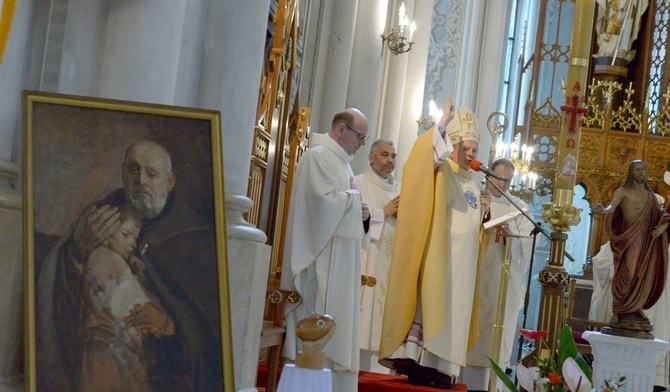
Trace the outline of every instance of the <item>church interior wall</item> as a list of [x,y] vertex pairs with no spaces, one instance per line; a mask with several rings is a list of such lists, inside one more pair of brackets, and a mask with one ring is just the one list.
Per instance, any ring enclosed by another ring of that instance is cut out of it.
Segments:
[[[269,0],[243,1],[227,0],[116,2],[101,0],[19,0],[0,72],[0,160],[16,164],[20,170],[0,192],[16,195],[21,193],[22,113],[21,91],[25,89],[221,110],[227,219],[229,224],[229,263],[252,263],[256,268],[231,266],[231,278],[239,291],[256,290],[263,302],[263,268],[267,274],[267,252],[264,235],[245,224],[242,215],[245,209],[252,135],[261,69]],[[419,25],[413,50],[403,55],[381,54],[382,15],[387,18],[396,12],[400,0],[381,1],[339,0],[337,8],[328,0],[303,1],[305,37],[299,101],[312,107],[312,131],[327,132],[334,112],[346,106],[360,106],[370,119],[370,134],[395,140],[399,155],[398,173],[419,131],[416,121],[426,111],[427,99],[435,99],[440,105],[448,93],[454,96],[457,105],[467,104],[477,111],[477,121],[485,134],[485,119],[498,105],[495,88],[502,78],[500,63],[491,60],[502,53],[501,33],[506,27],[506,18],[494,18],[495,13],[507,12],[510,1],[409,0],[406,4]],[[238,391],[253,387],[252,372],[237,366],[252,360],[240,348],[255,337],[239,332],[256,319],[235,316],[233,330]],[[21,255],[1,256],[3,272],[15,270]],[[356,173],[367,168],[367,149],[362,148],[354,164]],[[13,366],[0,367],[0,379],[18,379]],[[20,329],[21,313],[11,312],[13,340]],[[23,290],[20,284],[0,288],[4,299]],[[0,221],[20,227],[15,218],[0,213]],[[480,145],[480,154],[484,155],[491,143]],[[434,25],[451,21],[446,31]],[[2,357],[14,359],[13,352],[2,352]],[[232,298],[234,306],[249,306]],[[6,327],[0,329],[3,338],[8,336]],[[479,79],[486,73],[490,79]]]

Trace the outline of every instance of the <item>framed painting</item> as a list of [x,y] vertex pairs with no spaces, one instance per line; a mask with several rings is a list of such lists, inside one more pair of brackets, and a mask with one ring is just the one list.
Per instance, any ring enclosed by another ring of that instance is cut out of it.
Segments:
[[121,390],[126,391],[193,391],[234,390],[223,193],[223,170],[219,112],[213,111],[26,91],[24,95],[24,246],[26,265],[26,382],[29,391]]

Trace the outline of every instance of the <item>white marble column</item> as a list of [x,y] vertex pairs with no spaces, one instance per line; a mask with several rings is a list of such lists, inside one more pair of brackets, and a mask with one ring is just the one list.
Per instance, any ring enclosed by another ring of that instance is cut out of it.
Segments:
[[0,247],[2,251],[0,257],[0,311],[4,316],[0,318],[0,392],[11,391],[18,391],[22,389],[20,370],[17,366],[17,360],[22,353],[21,337],[23,333],[24,297],[23,264],[22,221],[21,196],[10,184],[16,177],[18,173],[18,165],[0,159],[0,234]]
[[454,83],[454,90],[452,94],[455,100],[455,106],[468,105],[473,111],[477,111],[475,104],[477,96],[477,83],[480,76],[480,67],[483,29],[481,28],[484,18],[487,2],[466,2],[464,5],[464,11],[462,23],[462,39],[460,47],[460,54],[457,60],[456,73]]
[[326,47],[320,50],[326,49],[325,72],[323,79],[323,89],[320,99],[315,99],[314,106],[320,106],[320,117],[313,119],[319,122],[312,122],[312,130],[323,134],[330,130],[333,115],[345,108],[347,104],[347,93],[351,68],[351,63],[355,31],[356,11],[358,0],[338,0],[336,6],[332,7],[330,30],[328,32]]
[[18,2],[15,11],[12,25],[0,67],[0,90],[2,97],[0,104],[0,160],[20,162],[20,151],[14,151],[13,157],[13,146],[21,146],[22,114],[22,91],[26,85],[25,81],[28,71],[28,60],[26,54],[30,30],[29,22],[32,10],[32,0]]
[[22,226],[22,203],[21,194],[14,184],[20,184],[19,165],[21,158],[22,106],[22,92],[28,72],[26,50],[30,29],[29,22],[33,6],[32,1],[19,1],[14,12],[13,21],[0,68],[0,90],[3,98],[0,104],[0,234],[0,314],[0,392],[18,391],[23,390],[22,371],[17,361],[23,354],[22,342],[24,311],[24,292]]
[[388,1],[358,1],[356,17],[355,32],[350,63],[350,74],[347,86],[345,106],[359,108],[368,118],[370,140],[366,142],[366,146],[361,147],[351,163],[352,168],[355,174],[363,173],[369,165],[368,156],[370,146],[377,137],[377,109],[380,96],[379,92],[381,87],[384,58],[381,53],[382,41],[380,36],[384,31]]
[[228,257],[236,391],[256,391],[255,386],[262,321],[270,257],[270,248],[266,243],[266,235],[245,221],[241,215],[252,207],[252,201],[246,197],[257,102],[269,9],[269,0],[241,1],[227,1],[209,0],[205,23],[205,38],[198,99],[198,106],[221,110],[227,233]]
[[376,122],[376,109],[378,104],[380,87],[381,87],[384,58],[381,51],[382,45],[381,35],[385,30],[388,0],[372,1],[358,1],[358,9],[356,15],[355,33],[350,62],[351,68],[347,91],[346,104],[361,109],[368,119],[371,127],[370,131],[371,139],[375,138],[372,127]]
[[[327,63],[329,55],[329,40],[332,22],[330,17],[335,2],[324,0],[312,0],[307,7],[305,2],[301,2],[301,9],[306,8],[302,14],[305,19],[301,28],[304,32],[303,48],[304,54],[301,67],[301,81],[299,87],[300,105],[311,106],[310,124],[312,132],[324,132],[319,130],[322,107],[321,100],[324,90],[326,70],[325,64]],[[329,108],[324,108],[325,112],[329,112]]]
[[[379,110],[379,136],[390,139],[397,143],[396,150],[398,154],[395,175],[397,179],[402,180],[402,169],[409,153],[418,135],[418,125],[416,121],[421,115],[424,88],[433,9],[433,0],[418,0],[405,2],[410,20],[414,19],[418,27],[412,39],[415,43],[409,52],[396,55],[385,49],[385,55],[388,59],[382,87],[382,97]],[[389,28],[397,24],[397,14],[401,1],[391,1],[389,5]]]
[[500,110],[501,96],[505,81],[506,42],[500,38],[508,35],[508,18],[501,18],[500,15],[509,15],[509,1],[503,0],[486,2],[485,14],[480,61],[480,71],[477,85],[475,109],[476,122],[481,134],[478,159],[490,165],[489,158],[490,147],[492,143],[492,138],[486,123],[488,118],[492,112]]
[[235,386],[237,391],[256,392],[255,388],[259,357],[260,341],[271,252],[271,246],[264,244],[267,238],[263,232],[248,224],[241,215],[251,209],[253,202],[245,196],[226,193],[226,208],[229,284],[235,379]]
[[174,104],[179,66],[180,54],[187,0],[146,0],[138,2],[114,1],[108,2],[107,18],[103,33],[100,67],[96,95],[101,97],[134,101],[168,104]]

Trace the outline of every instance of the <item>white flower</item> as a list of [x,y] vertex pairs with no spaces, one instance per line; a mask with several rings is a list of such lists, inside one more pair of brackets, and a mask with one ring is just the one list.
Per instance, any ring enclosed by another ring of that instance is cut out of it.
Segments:
[[587,377],[574,359],[575,358],[567,357],[563,363],[562,370],[562,376],[570,391],[575,392],[591,392],[592,386]]
[[535,386],[535,381],[539,379],[539,373],[540,371],[538,367],[534,367],[528,368],[519,363],[517,366],[516,375],[520,385],[527,391],[533,391]]

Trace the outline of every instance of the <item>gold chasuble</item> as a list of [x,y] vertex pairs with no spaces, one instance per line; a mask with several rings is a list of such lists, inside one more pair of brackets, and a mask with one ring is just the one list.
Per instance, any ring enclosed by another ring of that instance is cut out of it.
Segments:
[[[423,339],[426,343],[425,348],[438,356],[461,366],[465,366],[465,340],[468,349],[474,346],[478,336],[477,265],[486,253],[486,249],[479,249],[482,208],[479,199],[480,186],[472,177],[472,173],[461,168],[449,158],[435,170],[433,135],[436,130],[431,129],[419,136],[405,164],[397,218],[396,235],[389,277],[379,356],[380,360],[389,357],[401,346],[412,326],[420,296],[423,332]],[[448,313],[454,315],[453,300],[462,296],[463,302],[459,301],[457,315],[463,327],[458,333],[465,334],[460,342],[455,342],[453,331],[449,331],[455,320],[450,320]],[[449,243],[466,252],[459,261],[450,255]]]

